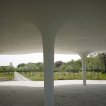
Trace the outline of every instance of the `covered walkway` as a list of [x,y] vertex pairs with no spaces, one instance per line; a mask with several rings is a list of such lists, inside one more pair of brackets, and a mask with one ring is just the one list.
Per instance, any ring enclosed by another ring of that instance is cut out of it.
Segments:
[[[82,62],[82,75],[83,85],[86,86],[86,63],[85,61],[88,54],[92,52],[106,52],[106,0],[90,0],[84,1],[86,0],[54,0],[50,1],[38,0],[0,0],[0,54],[22,54],[39,52],[43,52],[44,68],[44,100],[40,105],[36,104],[40,98],[37,96],[38,100],[35,100],[36,94],[30,91],[29,89],[25,90],[29,95],[31,92],[31,96],[34,100],[30,104],[27,100],[31,98],[24,95],[19,97],[26,99],[21,99],[21,102],[17,102],[16,105],[21,106],[23,100],[25,100],[23,104],[27,104],[24,106],[33,106],[33,105],[40,106],[44,102],[44,106],[54,106],[54,53],[73,54],[79,54],[81,58]],[[66,100],[72,101],[69,103],[73,103],[72,98],[76,100],[72,106],[77,105],[77,103],[85,105],[85,101],[90,100],[88,104],[94,106],[93,102],[91,102],[91,98],[97,97],[96,101],[101,100],[105,97],[103,93],[106,87],[104,86],[94,90],[98,92],[94,94],[96,96],[90,95],[90,91],[86,87],[81,87],[81,90],[77,86],[73,87],[79,89],[76,91],[72,91],[75,89],[66,87],[66,92],[67,96],[62,95],[62,90],[59,95],[57,92],[57,95],[61,100],[61,104],[55,103],[55,105],[61,106],[68,106],[69,101],[63,105],[64,100],[60,98],[62,97]],[[0,96],[5,100],[0,99],[4,104],[9,102],[11,92],[12,96],[16,94],[16,92],[21,92],[20,88],[7,88],[1,88]],[[83,91],[81,96],[79,92],[77,96],[81,99],[76,99],[76,95],[71,97],[71,93],[80,91],[78,90]],[[99,104],[104,103],[106,106],[106,103],[102,101],[95,105],[97,106],[99,105],[101,106],[105,106]],[[103,95],[99,94],[98,89],[101,88],[101,90]],[[87,91],[89,96],[82,90],[86,88]],[[13,101],[17,101],[18,96],[13,96],[16,97]],[[1,96],[2,92],[4,96]],[[10,95],[7,98],[6,95]],[[64,88],[63,86],[59,89]],[[11,100],[10,104],[13,102]],[[55,92],[56,94],[56,89]],[[11,106],[13,105],[8,105]]]

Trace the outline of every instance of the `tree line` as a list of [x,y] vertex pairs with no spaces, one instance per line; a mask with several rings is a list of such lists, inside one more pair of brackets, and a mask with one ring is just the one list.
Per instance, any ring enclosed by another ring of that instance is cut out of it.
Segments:
[[[14,67],[13,66],[11,62],[9,66],[1,66],[0,68],[0,72],[4,74],[4,75],[6,74],[10,74],[14,72],[15,71],[22,73],[29,73],[29,75],[38,73],[43,72],[43,63],[26,63],[28,64],[23,63],[19,64],[16,68]],[[92,55],[90,55],[90,56],[86,58],[86,67],[87,71],[91,72],[95,72],[100,73],[98,72],[105,73],[106,73],[106,54],[104,53],[98,53],[98,54],[94,56]],[[82,68],[81,59],[77,60],[72,60],[66,63],[65,63],[61,61],[56,61],[54,64],[54,72],[59,72],[64,75],[66,72],[70,74],[72,73],[76,73],[81,72]]]

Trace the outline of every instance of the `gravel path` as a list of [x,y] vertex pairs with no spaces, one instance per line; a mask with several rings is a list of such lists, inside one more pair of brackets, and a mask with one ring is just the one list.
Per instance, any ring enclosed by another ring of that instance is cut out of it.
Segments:
[[14,75],[14,80],[17,81],[31,81],[31,80],[23,76],[17,72],[15,72]]

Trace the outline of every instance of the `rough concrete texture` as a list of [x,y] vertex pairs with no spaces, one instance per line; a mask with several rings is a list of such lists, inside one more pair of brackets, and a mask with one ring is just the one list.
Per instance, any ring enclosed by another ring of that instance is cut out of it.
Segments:
[[[72,85],[65,85],[55,86],[55,106],[106,106],[106,86],[105,84],[97,85],[98,84],[92,85],[83,86],[81,85],[76,84]],[[44,106],[43,97],[43,87],[31,87],[13,86],[0,86],[0,106]]]

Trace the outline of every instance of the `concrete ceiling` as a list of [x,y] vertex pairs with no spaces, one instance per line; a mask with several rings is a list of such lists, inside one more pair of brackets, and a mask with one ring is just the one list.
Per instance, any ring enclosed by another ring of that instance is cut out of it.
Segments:
[[0,0],[0,54],[18,54],[29,53],[42,52],[42,36],[47,36],[41,34],[45,32],[49,34],[49,36],[56,36],[55,43],[55,53],[88,53],[96,51],[99,52],[106,51],[106,1],[104,0],[47,0],[49,1],[39,0]]

